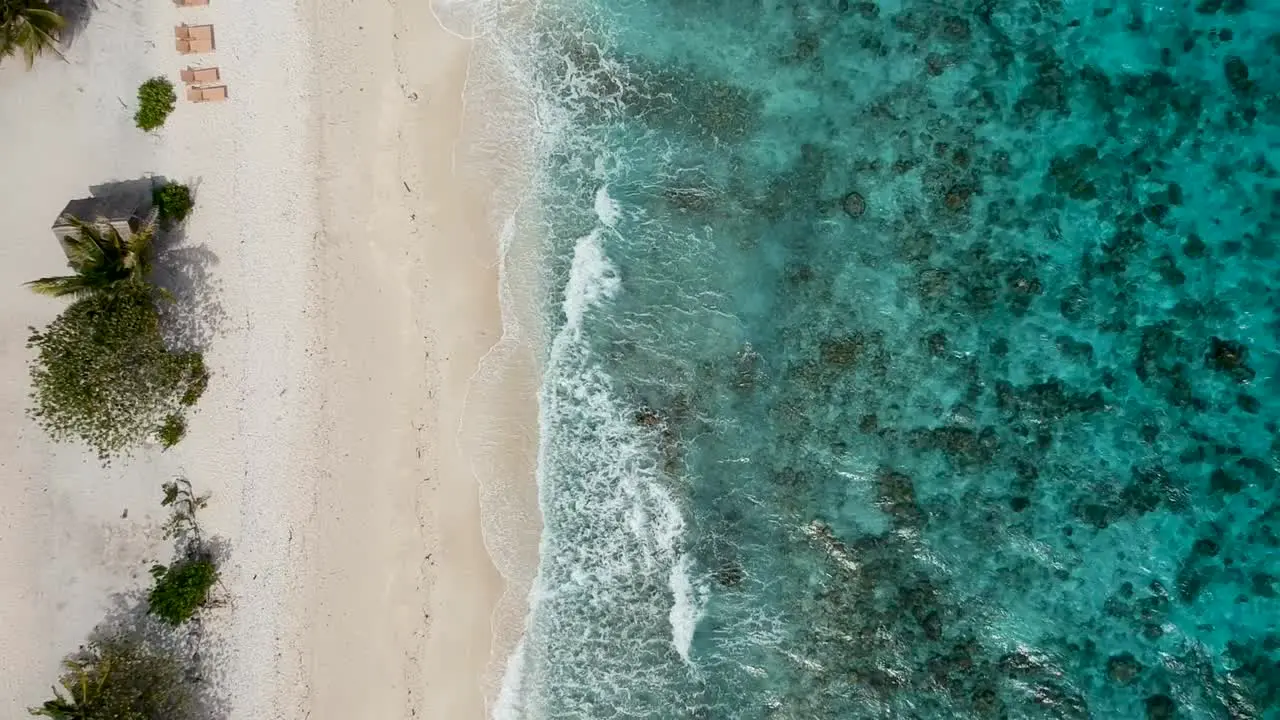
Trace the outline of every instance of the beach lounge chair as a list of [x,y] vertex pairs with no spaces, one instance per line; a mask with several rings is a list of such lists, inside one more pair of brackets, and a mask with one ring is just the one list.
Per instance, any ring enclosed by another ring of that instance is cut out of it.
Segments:
[[175,0],[176,4],[181,7],[207,6],[209,4],[209,0]]
[[176,49],[183,54],[207,53],[214,49],[213,30],[213,25],[188,26],[184,24],[175,27]]
[[223,85],[206,87],[189,87],[187,91],[187,99],[192,102],[196,103],[211,102],[219,102],[227,99],[227,87]]
[[220,80],[220,71],[218,67],[202,68],[195,68],[189,67],[181,70],[181,78],[183,82],[189,85],[194,84],[206,84],[216,82]]

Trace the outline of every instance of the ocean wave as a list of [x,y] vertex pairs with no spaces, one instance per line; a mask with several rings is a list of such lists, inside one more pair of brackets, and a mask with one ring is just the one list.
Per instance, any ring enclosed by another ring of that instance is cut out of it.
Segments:
[[[685,553],[686,523],[679,490],[663,472],[659,429],[636,421],[637,406],[620,391],[626,380],[612,374],[607,336],[619,321],[614,304],[626,292],[623,274],[609,256],[609,245],[627,241],[629,211],[610,193],[611,179],[629,165],[614,152],[633,153],[639,149],[610,146],[584,130],[591,123],[621,113],[626,68],[598,56],[589,60],[565,49],[604,41],[599,35],[566,42],[568,4],[513,10],[489,39],[510,75],[526,90],[535,124],[527,141],[532,145],[531,184],[516,222],[514,243],[542,249],[537,271],[561,287],[560,303],[549,307],[545,325],[553,330],[545,346],[539,402],[539,441],[536,471],[543,522],[538,571],[530,596],[524,637],[508,661],[493,716],[505,720],[626,717],[655,700],[674,707],[683,701],[692,669],[691,646],[706,597],[693,557]],[[568,227],[583,229],[565,239]]]

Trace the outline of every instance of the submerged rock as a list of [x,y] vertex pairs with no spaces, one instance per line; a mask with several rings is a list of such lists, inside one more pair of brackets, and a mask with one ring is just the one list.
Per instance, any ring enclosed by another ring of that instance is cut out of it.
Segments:
[[977,431],[968,427],[950,425],[926,430],[918,430],[913,433],[914,444],[917,448],[938,450],[942,452],[951,460],[961,467],[970,467],[993,462],[997,453],[999,441],[993,429],[987,428]]
[[647,427],[652,427],[660,424],[661,419],[656,410],[648,407],[644,407],[636,411],[633,417],[636,424]]
[[970,38],[970,29],[969,22],[960,16],[950,15],[942,19],[941,33],[943,37],[949,40],[960,42],[967,42]]
[[1174,720],[1176,711],[1176,704],[1169,696],[1162,694],[1158,694],[1147,697],[1144,702],[1147,720]]
[[1168,375],[1181,365],[1180,361],[1186,356],[1184,343],[1175,330],[1174,324],[1170,322],[1164,322],[1143,327],[1138,355],[1134,362],[1134,370],[1140,380],[1147,381],[1158,375]]
[[957,185],[950,188],[944,195],[943,202],[944,206],[949,210],[955,212],[959,212],[968,210],[974,191],[972,188],[966,185]]
[[1135,466],[1131,470],[1133,481],[1120,492],[1120,499],[1130,511],[1141,515],[1155,510],[1161,503],[1172,499],[1174,492],[1174,486],[1167,472],[1162,467],[1140,468]]
[[1078,146],[1070,155],[1055,157],[1051,160],[1048,175],[1049,185],[1058,192],[1066,194],[1072,199],[1085,201],[1097,198],[1097,189],[1091,178],[1092,171],[1099,157],[1096,147]]
[[1193,545],[1192,551],[1195,555],[1205,557],[1213,557],[1217,556],[1220,550],[1219,544],[1214,540],[1210,538],[1198,538]]
[[1252,92],[1254,84],[1249,77],[1249,69],[1246,63],[1238,56],[1229,56],[1224,63],[1224,74],[1228,84],[1237,95],[1246,95]]
[[927,299],[935,299],[943,297],[951,292],[951,280],[949,272],[944,269],[930,268],[922,271],[916,278],[916,289],[921,297]]
[[918,621],[927,639],[933,641],[937,641],[941,639],[943,635],[943,626],[940,614],[937,612],[930,612]]
[[759,367],[761,360],[760,356],[748,343],[737,356],[735,365],[734,388],[740,391],[749,392],[755,389],[760,372]]
[[1081,320],[1087,313],[1089,309],[1089,296],[1085,288],[1077,284],[1073,284],[1064,289],[1063,295],[1059,303],[1059,312],[1063,318],[1075,322]]
[[939,53],[929,53],[925,59],[925,65],[927,73],[934,78],[940,76],[945,72],[949,65],[947,58]]
[[1212,491],[1216,493],[1234,494],[1239,492],[1243,489],[1244,485],[1242,481],[1220,468],[1213,470],[1210,479],[1210,486]]
[[867,353],[870,340],[867,335],[861,332],[856,332],[848,336],[823,340],[820,348],[822,363],[844,367],[856,365],[861,358]]
[[928,259],[937,249],[936,237],[931,233],[923,231],[910,231],[903,236],[899,246],[899,254],[901,258],[909,262],[916,262]]
[[889,470],[882,470],[879,475],[877,484],[879,501],[885,512],[898,521],[913,524],[919,521],[921,513],[917,505],[914,490],[914,485],[910,477],[902,473]]
[[1262,572],[1258,572],[1253,575],[1251,585],[1251,593],[1256,596],[1267,598],[1274,598],[1278,595],[1275,586],[1277,581],[1276,577],[1268,573]]
[[1256,372],[1247,365],[1248,348],[1238,341],[1225,340],[1215,336],[1210,339],[1210,345],[1205,356],[1206,367],[1221,372],[1229,373],[1237,382],[1245,382],[1252,379]]
[[1176,261],[1172,255],[1165,253],[1155,260],[1154,266],[1164,282],[1171,287],[1177,287],[1183,285],[1186,280],[1186,275],[1177,266]]
[[723,564],[715,571],[714,576],[718,584],[722,586],[731,588],[738,587],[745,578],[745,573],[741,565],[733,561],[728,561]]
[[1078,341],[1071,337],[1065,335],[1061,335],[1055,338],[1055,344],[1060,352],[1066,357],[1078,362],[1091,362],[1094,357],[1094,350],[1093,345],[1085,341]]
[[1005,381],[996,383],[996,402],[999,409],[1018,415],[1027,415],[1039,422],[1060,420],[1072,414],[1094,412],[1105,408],[1106,404],[1100,392],[1085,394],[1070,391],[1060,379],[1052,378],[1048,381],[1018,388]]
[[1195,233],[1191,233],[1183,243],[1182,248],[1183,253],[1186,257],[1196,259],[1203,257],[1207,251],[1207,246],[1201,237]]
[[859,192],[851,192],[844,197],[842,204],[843,209],[846,214],[855,219],[860,218],[866,213],[866,203],[864,198]]
[[940,330],[928,334],[925,338],[925,348],[929,355],[935,357],[941,357],[945,355],[947,350],[947,338],[946,333]]
[[714,191],[703,187],[671,187],[663,189],[663,197],[674,207],[683,211],[703,213],[712,209],[714,205],[715,195]]
[[1067,104],[1069,79],[1064,70],[1062,60],[1048,47],[1031,52],[1028,59],[1038,60],[1035,80],[1024,88],[1014,106],[1015,110],[1024,121],[1029,121],[1039,113],[1049,111],[1064,115],[1071,113]]
[[858,566],[847,546],[836,537],[830,526],[820,520],[814,520],[803,528],[804,533],[811,539],[820,544],[829,557],[846,570],[856,571]]
[[1129,685],[1139,675],[1143,668],[1142,666],[1131,653],[1125,652],[1109,657],[1107,663],[1107,675],[1110,680],[1121,685]]

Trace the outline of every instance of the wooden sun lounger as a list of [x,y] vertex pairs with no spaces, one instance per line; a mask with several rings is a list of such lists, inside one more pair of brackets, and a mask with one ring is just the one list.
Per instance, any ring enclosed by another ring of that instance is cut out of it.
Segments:
[[182,40],[180,39],[176,41],[176,49],[181,54],[199,54],[212,52],[214,48],[213,44],[210,40],[204,39]]
[[175,0],[177,5],[181,7],[186,7],[205,6],[209,4],[209,0]]
[[214,49],[213,30],[213,25],[188,26],[184,24],[175,27],[176,50],[183,54],[207,53]]
[[193,68],[189,67],[181,70],[181,78],[184,83],[189,84],[203,84],[216,82],[220,80],[220,71],[218,67],[202,68]]
[[187,99],[193,103],[214,102],[223,101],[227,99],[227,87],[223,85],[206,87],[189,87],[187,91]]

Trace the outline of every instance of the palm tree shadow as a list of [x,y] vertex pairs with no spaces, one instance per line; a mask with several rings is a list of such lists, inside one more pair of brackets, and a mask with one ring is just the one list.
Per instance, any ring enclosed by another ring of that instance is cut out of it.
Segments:
[[49,7],[63,17],[65,24],[60,33],[59,38],[60,44],[65,48],[69,47],[85,28],[93,11],[97,9],[97,4],[95,0],[49,0]]
[[202,244],[188,244],[185,230],[181,226],[159,231],[156,241],[156,252],[151,281],[171,294],[172,302],[161,304],[162,331],[166,341],[172,349],[186,351],[203,351],[221,330],[226,320],[226,314],[219,300],[219,284],[210,270],[219,262],[218,256]]

